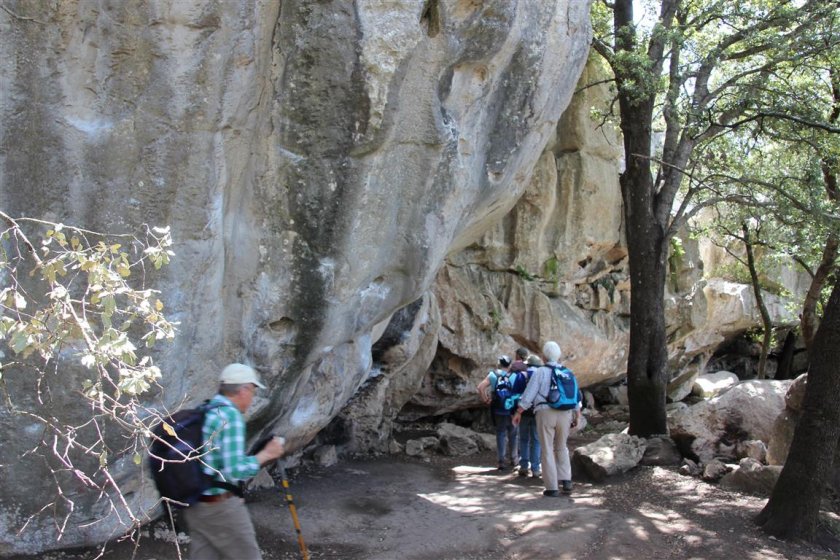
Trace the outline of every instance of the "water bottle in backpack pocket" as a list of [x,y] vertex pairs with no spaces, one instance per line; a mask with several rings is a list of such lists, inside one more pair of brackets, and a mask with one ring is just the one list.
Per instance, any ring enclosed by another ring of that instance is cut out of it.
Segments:
[[497,381],[494,389],[492,406],[495,412],[504,414],[509,413],[517,407],[521,394],[515,390],[516,381],[518,376],[516,373],[497,373]]
[[579,400],[579,390],[576,378],[572,372],[567,368],[563,366],[551,366],[552,373],[549,392],[546,401],[551,408],[561,410],[570,410],[577,407]]

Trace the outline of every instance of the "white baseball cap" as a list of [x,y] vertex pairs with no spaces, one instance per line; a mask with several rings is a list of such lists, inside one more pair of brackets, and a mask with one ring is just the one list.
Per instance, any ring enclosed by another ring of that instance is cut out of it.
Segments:
[[251,367],[247,365],[239,363],[233,363],[226,366],[222,371],[220,377],[220,383],[227,384],[238,384],[251,383],[262,389],[267,387],[260,382],[257,372]]

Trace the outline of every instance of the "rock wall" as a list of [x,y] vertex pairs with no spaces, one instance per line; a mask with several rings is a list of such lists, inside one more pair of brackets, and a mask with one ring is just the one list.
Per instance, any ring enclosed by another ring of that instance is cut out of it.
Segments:
[[[284,432],[292,449],[300,449],[331,421],[368,378],[380,387],[382,414],[389,417],[415,388],[437,346],[456,349],[472,342],[434,334],[439,319],[451,329],[458,303],[439,301],[449,282],[477,281],[491,290],[474,316],[498,318],[502,334],[487,332],[487,340],[509,340],[517,325],[531,325],[525,338],[533,342],[563,325],[563,317],[545,317],[553,293],[596,295],[584,278],[545,275],[584,255],[575,229],[592,198],[565,188],[542,194],[536,184],[577,184],[589,165],[574,148],[574,135],[557,126],[585,62],[590,36],[587,1],[513,2],[509,0],[279,1],[68,0],[60,2],[11,0],[0,13],[0,206],[11,215],[35,216],[111,233],[133,232],[143,223],[172,226],[176,258],[155,282],[180,329],[176,342],[154,356],[165,375],[155,403],[170,406],[211,396],[219,369],[232,359],[253,362],[272,391],[257,404],[250,426]],[[0,428],[12,437],[0,452],[5,484],[0,492],[0,555],[57,547],[54,519],[38,514],[20,536],[17,529],[52,498],[46,462],[34,458],[23,468],[7,468],[38,441],[39,426],[5,405],[0,410]],[[122,526],[110,512],[99,510],[82,485],[69,485],[67,497],[76,505],[60,546],[89,544],[114,535]],[[51,402],[44,405],[26,397],[35,389],[19,370],[6,368],[3,378],[15,404],[58,416],[75,414],[73,394],[81,374],[69,368],[51,382]],[[475,241],[492,225],[484,243],[530,236],[530,225],[511,216],[498,225],[526,190],[531,203],[544,208],[539,222],[544,241],[531,251],[473,250]],[[153,505],[156,495],[129,459],[115,464],[131,506],[139,512]],[[616,263],[622,255],[611,253],[620,228],[612,222],[610,239],[594,239],[593,263]],[[509,282],[518,266],[548,279],[549,293]],[[600,299],[579,309],[568,305],[568,316],[597,315],[606,303]],[[620,336],[595,336],[618,363]],[[528,305],[516,314],[492,310],[501,302]],[[481,364],[492,342],[463,354]],[[579,214],[554,224],[563,205]],[[483,261],[493,266],[487,274],[475,268]]]

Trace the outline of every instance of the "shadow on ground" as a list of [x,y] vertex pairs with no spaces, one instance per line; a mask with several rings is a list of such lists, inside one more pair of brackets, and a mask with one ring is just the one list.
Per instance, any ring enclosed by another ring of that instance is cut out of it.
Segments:
[[[303,470],[293,476],[291,486],[304,540],[312,559],[373,560],[417,560],[634,559],[638,558],[691,559],[796,560],[837,557],[835,553],[801,544],[771,540],[751,522],[766,500],[729,492],[666,468],[642,467],[602,484],[577,482],[572,497],[543,498],[541,481],[494,469],[495,457],[489,453],[463,458],[436,458],[426,461],[397,456],[345,462],[330,468]],[[302,557],[290,513],[281,490],[262,490],[249,497],[249,505],[265,560],[284,560]],[[90,560],[98,556],[107,560],[162,560],[180,558],[170,531],[161,523],[146,529],[137,546],[130,542],[112,543],[105,550],[57,551],[38,556],[43,560]]]

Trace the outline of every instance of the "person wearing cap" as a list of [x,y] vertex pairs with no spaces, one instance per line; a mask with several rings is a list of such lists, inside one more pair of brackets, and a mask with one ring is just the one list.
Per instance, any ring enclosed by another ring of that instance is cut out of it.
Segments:
[[[519,437],[519,450],[520,454],[519,477],[527,477],[530,469],[532,478],[541,478],[541,462],[540,458],[541,446],[537,432],[536,419],[532,406],[522,412],[520,423],[518,427]],[[530,355],[526,359],[527,368],[524,375],[527,382],[538,368],[544,366],[542,361],[537,355]]]
[[571,428],[579,423],[581,415],[580,406],[570,410],[553,409],[547,402],[554,367],[560,367],[561,349],[555,341],[549,341],[544,344],[542,353],[545,360],[545,366],[537,369],[531,377],[519,402],[517,410],[512,419],[513,425],[519,425],[524,411],[533,406],[536,415],[537,431],[541,446],[542,477],[545,488],[544,496],[555,497],[560,495],[560,483],[564,494],[572,493],[571,464],[567,444],[567,439]]
[[[284,447],[281,438],[273,438],[255,455],[246,455],[246,433],[243,415],[250,407],[257,389],[265,389],[254,368],[234,362],[221,370],[219,391],[209,403],[210,408],[206,414],[202,432],[205,440],[210,443],[209,450],[203,458],[205,473],[217,480],[236,484],[255,476],[263,465],[283,455]],[[197,503],[184,510],[186,520],[190,535],[190,559],[195,560],[217,559],[256,560],[262,559],[253,525],[243,499],[222,488],[211,487],[205,491]]]
[[524,378],[518,374],[510,372],[511,360],[509,356],[503,355],[498,358],[499,368],[490,371],[486,377],[478,384],[477,389],[480,397],[484,403],[491,406],[491,415],[496,433],[498,470],[505,470],[508,466],[515,467],[519,460],[518,455],[518,431],[511,421],[512,410],[505,409],[502,403],[493,398],[496,393],[497,384],[504,379],[508,380],[512,386],[517,385],[517,380],[521,378],[522,382],[519,391],[524,388]]

